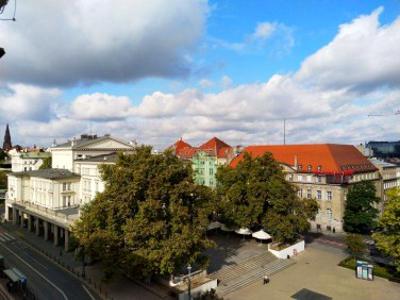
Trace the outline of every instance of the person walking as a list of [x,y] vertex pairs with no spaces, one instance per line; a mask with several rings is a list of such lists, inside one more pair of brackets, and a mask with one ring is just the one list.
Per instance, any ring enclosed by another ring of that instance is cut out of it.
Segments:
[[263,279],[263,283],[264,285],[269,283],[270,279],[269,279],[268,275],[264,275]]

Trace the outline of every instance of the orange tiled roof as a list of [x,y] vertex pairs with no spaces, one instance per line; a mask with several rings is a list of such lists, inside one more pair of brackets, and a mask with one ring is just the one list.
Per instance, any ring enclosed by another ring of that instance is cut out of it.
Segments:
[[216,137],[213,137],[213,138],[209,140],[200,146],[199,149],[204,150],[212,151],[213,155],[215,155],[219,158],[225,158],[231,153],[232,149],[232,147]]
[[232,152],[232,147],[227,144],[221,140],[215,137],[214,137],[199,147],[194,147],[189,144],[181,139],[176,142],[170,147],[174,150],[176,155],[183,159],[189,159],[193,157],[193,155],[199,151],[204,151],[210,155],[216,156],[219,158],[227,158]]
[[305,144],[301,145],[281,145],[249,146],[245,148],[243,152],[233,159],[230,166],[235,168],[243,158],[244,152],[248,152],[253,158],[261,156],[266,152],[270,152],[277,161],[292,167],[297,165],[300,172],[311,173],[340,173],[345,174],[359,173],[377,170],[375,166],[352,145],[326,144]]

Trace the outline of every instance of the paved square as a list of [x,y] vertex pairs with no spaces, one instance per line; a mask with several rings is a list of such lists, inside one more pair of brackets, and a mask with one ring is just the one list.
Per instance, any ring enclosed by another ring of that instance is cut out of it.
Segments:
[[303,289],[306,289],[333,299],[348,300],[389,300],[400,299],[400,284],[391,282],[376,276],[374,281],[368,281],[356,279],[354,275],[354,271],[337,266],[340,260],[346,257],[342,250],[323,245],[317,243],[313,243],[308,246],[305,252],[294,258],[298,263],[272,276],[270,283],[266,285],[262,285],[262,277],[258,282],[231,293],[225,296],[226,300],[251,300],[266,299],[271,300],[294,299],[291,297]]

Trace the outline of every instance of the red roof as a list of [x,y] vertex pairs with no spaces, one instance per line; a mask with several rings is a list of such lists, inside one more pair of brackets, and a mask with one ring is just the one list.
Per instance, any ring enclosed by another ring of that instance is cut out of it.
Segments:
[[204,150],[212,151],[212,154],[215,155],[219,158],[226,158],[231,152],[232,151],[232,147],[216,137],[213,137],[213,138],[209,140],[200,146],[199,149]]
[[227,144],[218,138],[214,137],[208,141],[197,148],[192,146],[181,139],[176,142],[171,148],[175,151],[175,155],[179,156],[181,158],[185,159],[189,159],[193,157],[193,155],[199,151],[203,151],[208,153],[209,155],[216,156],[219,158],[225,158],[232,153],[232,147]]
[[303,145],[281,145],[249,146],[245,148],[243,152],[230,162],[230,167],[236,167],[243,158],[244,152],[248,152],[253,158],[261,156],[266,152],[270,152],[277,161],[288,166],[296,166],[300,172],[311,173],[329,173],[338,174],[336,173],[346,174],[359,173],[377,170],[375,166],[352,145],[326,144],[307,144]]

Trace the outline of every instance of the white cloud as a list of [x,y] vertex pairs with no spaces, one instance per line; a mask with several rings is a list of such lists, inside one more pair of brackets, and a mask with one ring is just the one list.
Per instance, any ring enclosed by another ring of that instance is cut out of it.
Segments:
[[379,8],[369,15],[364,15],[357,18],[350,23],[341,25],[338,33],[330,43],[316,52],[305,60],[296,76],[299,79],[319,87],[335,89],[339,88],[366,89],[370,90],[380,86],[400,86],[400,60],[398,60],[400,48],[400,17],[388,25],[379,25],[379,16],[383,12],[383,8]]
[[[68,109],[72,114],[62,117],[53,112],[48,100],[43,108],[50,110],[51,121],[42,120],[33,117],[34,121],[15,122],[19,136],[27,139],[44,140],[50,136],[58,136],[71,137],[91,128],[99,133],[110,133],[128,139],[136,139],[140,142],[153,144],[158,148],[163,148],[181,136],[196,144],[216,134],[231,144],[282,143],[283,137],[282,119],[287,118],[287,142],[292,143],[323,142],[356,143],[371,139],[397,139],[400,128],[399,116],[380,118],[368,118],[369,113],[392,113],[399,109],[400,89],[388,74],[397,74],[400,70],[400,65],[393,59],[398,56],[396,47],[387,48],[385,43],[392,39],[397,42],[399,28],[396,21],[386,26],[377,25],[377,16],[381,12],[377,11],[368,16],[359,17],[351,23],[341,26],[339,34],[327,45],[305,60],[299,72],[294,74],[276,74],[264,82],[243,84],[229,87],[218,93],[203,92],[197,89],[187,89],[181,92],[169,93],[158,91],[145,96],[139,104],[135,105],[126,97],[103,94],[83,95],[74,100]],[[31,87],[11,86],[14,95],[19,95],[16,99],[30,98],[21,95],[32,95]],[[358,57],[352,51],[356,48],[354,40],[362,40],[364,47]],[[375,62],[367,67],[367,59],[385,64],[392,63],[381,70]],[[347,59],[345,65],[343,49],[349,49],[352,59]],[[346,66],[349,76],[339,76]],[[23,112],[19,115],[35,116],[37,113]],[[50,90],[39,90],[41,96]],[[378,51],[379,45],[371,45],[378,42],[383,51]],[[53,90],[53,97],[57,96],[57,90]],[[364,74],[359,74],[358,68],[361,68]],[[19,108],[13,112],[18,115]],[[374,72],[368,73],[370,67]]]
[[258,24],[257,25],[253,34],[252,35],[253,38],[256,39],[266,40],[268,38],[274,33],[277,28],[277,23],[263,22]]
[[128,97],[121,96],[119,97],[111,95],[100,93],[90,94],[82,95],[78,97],[72,102],[71,107],[72,117],[77,119],[88,120],[107,120],[124,119],[132,113],[132,109],[130,101]]
[[203,0],[156,0],[148,1],[116,0],[112,1],[94,0],[89,1],[79,0],[42,0],[39,6],[35,0],[25,0],[18,8],[18,22],[6,22],[0,26],[0,36],[8,37],[3,45],[8,53],[2,58],[2,70],[0,80],[5,81],[31,83],[42,85],[72,85],[78,83],[92,83],[100,81],[124,82],[150,76],[167,77],[182,76],[190,72],[191,62],[186,54],[190,53],[196,45],[203,32],[209,4]]
[[55,113],[56,105],[55,101],[57,101],[61,93],[61,91],[57,89],[46,89],[28,85],[18,84],[13,84],[8,87],[8,89],[0,90],[0,120],[6,121],[10,121],[23,119],[28,120],[42,120],[46,121],[54,117]]

